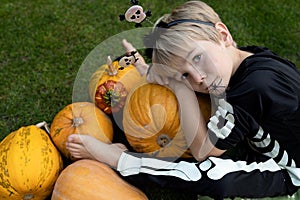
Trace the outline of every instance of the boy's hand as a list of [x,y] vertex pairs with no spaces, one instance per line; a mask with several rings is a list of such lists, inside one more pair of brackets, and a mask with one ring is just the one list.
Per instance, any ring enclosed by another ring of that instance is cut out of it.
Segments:
[[[162,69],[158,69],[158,67],[160,67],[157,63],[155,66],[156,66],[156,70],[154,66],[153,69],[151,64],[150,67],[145,61],[144,59],[133,46],[131,43],[129,43],[126,39],[122,39],[122,44],[125,49],[127,54],[131,54],[131,52],[136,52],[134,56],[138,59],[137,60],[134,64],[141,76],[147,75],[146,76],[146,78],[149,83],[156,83],[162,85],[167,85],[171,84],[169,82],[170,79],[168,75]],[[179,81],[181,80],[181,74],[177,73],[175,73],[173,78]]]

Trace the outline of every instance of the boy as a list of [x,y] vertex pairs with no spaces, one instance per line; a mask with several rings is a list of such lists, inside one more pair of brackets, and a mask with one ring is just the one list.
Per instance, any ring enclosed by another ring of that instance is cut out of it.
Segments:
[[[186,191],[219,199],[227,197],[261,197],[286,195],[295,193],[300,185],[300,157],[299,153],[300,139],[300,74],[294,64],[278,56],[265,48],[253,46],[238,48],[226,26],[212,8],[200,1],[190,1],[177,8],[169,15],[164,16],[155,26],[146,43],[147,47],[152,49],[152,64],[151,69],[138,54],[139,58],[135,65],[142,75],[146,74],[149,82],[154,82],[171,87],[175,93],[180,106],[182,127],[191,151],[197,162],[171,162],[150,158],[141,157],[141,155],[128,152],[125,146],[120,144],[105,144],[89,136],[81,135],[71,135],[68,139],[67,147],[72,155],[77,158],[90,158],[106,163],[120,172],[127,180],[136,185],[146,184]],[[211,119],[206,126],[195,97],[195,92],[209,93],[215,106]],[[248,152],[244,155],[234,158],[227,158],[225,152],[239,145]],[[128,52],[135,50],[130,44],[124,40],[123,44]]]

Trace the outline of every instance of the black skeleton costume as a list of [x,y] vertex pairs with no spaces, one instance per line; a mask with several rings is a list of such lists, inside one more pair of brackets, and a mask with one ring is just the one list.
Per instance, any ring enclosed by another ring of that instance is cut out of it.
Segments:
[[216,199],[222,199],[226,197],[246,197],[251,198],[268,197],[284,195],[290,195],[296,192],[300,185],[300,74],[295,65],[288,61],[281,58],[266,48],[253,46],[240,49],[254,53],[243,61],[231,79],[226,92],[226,98],[217,100],[218,109],[210,119],[208,126],[208,133],[211,140],[218,149],[229,150],[238,146],[245,150],[245,154],[234,156],[209,157],[202,162],[192,161],[184,161],[172,162],[152,158],[142,157],[138,154],[123,152],[118,163],[117,171],[129,182],[141,188],[153,186],[174,189],[209,196]]

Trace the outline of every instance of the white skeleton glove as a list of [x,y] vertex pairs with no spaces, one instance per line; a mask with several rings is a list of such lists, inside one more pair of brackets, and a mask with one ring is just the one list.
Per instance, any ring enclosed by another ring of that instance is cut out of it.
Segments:
[[217,137],[221,139],[226,139],[224,138],[228,137],[235,125],[234,123],[235,121],[233,114],[233,107],[227,102],[223,99],[220,99],[219,102],[218,108],[214,115],[210,118],[210,120],[208,124],[208,129],[213,132],[216,136]]

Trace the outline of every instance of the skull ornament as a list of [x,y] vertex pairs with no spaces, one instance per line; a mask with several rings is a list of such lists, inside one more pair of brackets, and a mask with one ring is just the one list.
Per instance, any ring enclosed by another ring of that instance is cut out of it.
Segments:
[[123,14],[119,15],[119,18],[121,21],[126,20],[126,21],[135,23],[135,27],[139,27],[143,26],[140,24],[148,17],[152,15],[151,11],[149,10],[145,12],[144,13],[143,7],[142,7],[138,5],[138,0],[131,0],[131,3],[134,5],[127,9],[127,10],[123,16]]
[[144,12],[142,7],[138,5],[133,5],[135,6],[131,6],[126,12],[125,15],[125,19],[129,22],[141,23],[147,16],[146,15]]
[[131,56],[124,56],[121,60],[120,58],[119,65],[121,66],[121,70],[122,69],[130,65],[135,63],[134,58]]
[[121,70],[130,65],[134,64],[138,59],[139,58],[136,58],[135,54],[138,52],[134,51],[133,51],[129,54],[131,55],[126,55],[126,54],[117,59],[118,61],[119,59],[119,65],[122,67],[118,68]]

